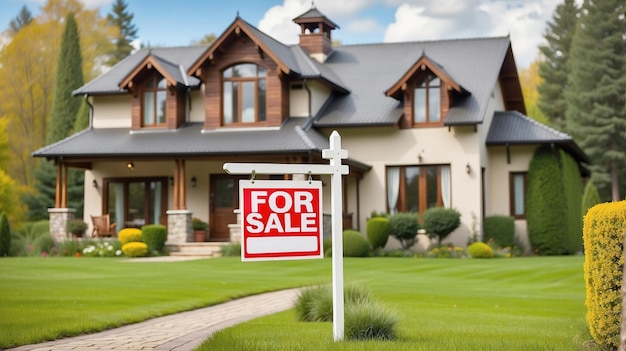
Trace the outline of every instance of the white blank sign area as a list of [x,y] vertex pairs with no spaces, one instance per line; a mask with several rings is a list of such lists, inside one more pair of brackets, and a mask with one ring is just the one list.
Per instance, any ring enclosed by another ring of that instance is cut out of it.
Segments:
[[318,250],[318,237],[310,236],[273,236],[271,237],[248,237],[246,240],[246,252],[249,254],[284,253],[297,252],[314,252]]

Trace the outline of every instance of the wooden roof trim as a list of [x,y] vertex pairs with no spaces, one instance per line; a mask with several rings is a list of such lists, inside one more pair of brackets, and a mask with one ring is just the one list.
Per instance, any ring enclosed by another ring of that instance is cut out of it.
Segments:
[[231,35],[241,35],[241,31],[248,36],[262,52],[275,62],[280,70],[286,74],[290,73],[290,68],[283,62],[260,40],[256,37],[248,27],[248,24],[240,18],[238,16],[235,20],[220,36],[194,64],[190,66],[187,72],[190,75],[196,75],[207,60],[212,60],[216,51],[220,50],[220,48]]
[[[509,110],[516,110],[523,114],[526,114],[526,110],[518,72],[513,54],[512,47],[509,41],[508,48],[498,76],[498,79],[501,86],[505,107]],[[505,81],[508,86],[508,89],[504,90]]]
[[460,93],[462,93],[466,91],[444,71],[436,64],[425,55],[422,55],[398,81],[390,88],[385,92],[386,96],[394,96],[405,87],[407,82],[416,74],[418,70],[424,70],[427,68],[436,75],[436,76],[455,90]]
[[119,85],[121,89],[124,89],[132,87],[133,83],[132,83],[136,76],[141,72],[146,69],[151,69],[150,65],[160,73],[167,81],[168,85],[173,86],[177,86],[177,80],[172,77],[168,74],[167,70],[163,68],[159,62],[152,54],[148,54],[120,83]]

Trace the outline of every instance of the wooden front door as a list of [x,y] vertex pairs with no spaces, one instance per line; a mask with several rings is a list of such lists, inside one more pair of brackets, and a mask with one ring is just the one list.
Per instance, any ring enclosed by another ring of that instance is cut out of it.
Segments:
[[230,233],[228,225],[236,223],[236,214],[232,211],[238,207],[239,203],[239,181],[241,177],[219,174],[212,174],[210,178],[210,236],[211,240],[220,241],[230,241]]

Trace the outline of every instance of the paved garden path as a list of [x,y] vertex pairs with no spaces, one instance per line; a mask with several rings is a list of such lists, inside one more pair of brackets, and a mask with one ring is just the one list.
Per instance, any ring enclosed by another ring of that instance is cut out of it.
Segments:
[[6,350],[21,351],[70,350],[122,350],[126,351],[143,350],[192,350],[198,346],[214,332],[245,321],[286,310],[292,307],[297,297],[299,289],[290,289],[242,298],[217,305],[196,310],[155,318],[142,322],[96,333],[52,341],[39,344],[28,345]]

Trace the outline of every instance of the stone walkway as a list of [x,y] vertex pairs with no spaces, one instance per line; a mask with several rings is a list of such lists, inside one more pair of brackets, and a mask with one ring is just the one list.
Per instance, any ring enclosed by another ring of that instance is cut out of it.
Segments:
[[21,351],[74,350],[86,351],[93,350],[122,350],[126,351],[143,350],[168,350],[185,351],[194,349],[215,332],[233,325],[263,316],[279,312],[291,308],[297,297],[299,289],[289,289],[246,297],[210,307],[156,318],[142,322],[96,333],[63,339],[37,344],[22,346],[6,350]]

